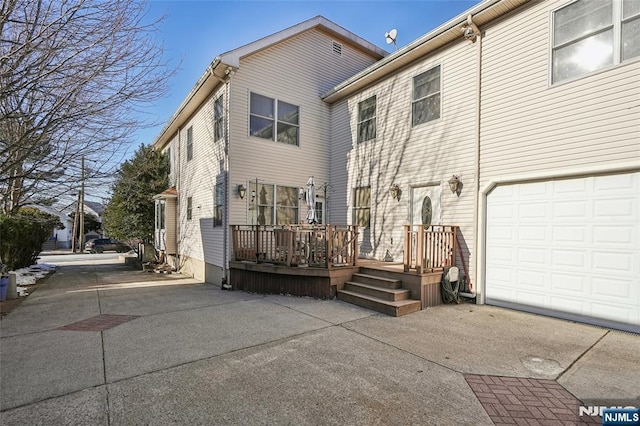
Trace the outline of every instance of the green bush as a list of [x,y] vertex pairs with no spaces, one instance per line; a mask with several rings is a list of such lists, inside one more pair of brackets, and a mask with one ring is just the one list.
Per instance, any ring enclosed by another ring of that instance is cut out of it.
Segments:
[[17,214],[9,216],[0,214],[0,253],[3,272],[19,269],[35,264],[44,243],[50,236],[54,227],[61,227],[62,225],[57,217],[31,208],[21,208]]

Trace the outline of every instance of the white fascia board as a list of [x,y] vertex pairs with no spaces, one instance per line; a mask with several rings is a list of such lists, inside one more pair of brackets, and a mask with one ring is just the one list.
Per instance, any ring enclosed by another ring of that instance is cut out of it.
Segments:
[[320,97],[326,102],[334,103],[356,92],[362,88],[378,81],[410,63],[427,55],[446,44],[463,36],[461,28],[467,21],[467,17],[471,15],[476,25],[483,25],[501,16],[526,3],[531,0],[485,0],[450,20],[364,70],[343,82],[325,94]]

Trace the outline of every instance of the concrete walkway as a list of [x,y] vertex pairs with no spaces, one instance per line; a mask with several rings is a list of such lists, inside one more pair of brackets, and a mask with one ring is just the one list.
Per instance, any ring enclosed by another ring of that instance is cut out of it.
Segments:
[[600,419],[578,415],[579,405],[640,405],[640,336],[492,307],[471,305],[441,306],[396,319],[341,302],[230,292],[177,275],[159,275],[130,270],[116,261],[87,263],[78,260],[61,263],[57,273],[0,322],[0,424],[19,425],[281,424],[392,425],[423,424],[598,424]]

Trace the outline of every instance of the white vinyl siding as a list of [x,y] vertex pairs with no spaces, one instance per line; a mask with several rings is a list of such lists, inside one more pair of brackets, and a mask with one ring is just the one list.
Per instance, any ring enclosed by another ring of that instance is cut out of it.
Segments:
[[[352,209],[356,202],[353,188],[371,186],[370,230],[361,242],[360,254],[382,260],[387,250],[397,259],[402,259],[403,239],[403,226],[409,223],[412,187],[441,186],[441,219],[443,224],[459,226],[461,246],[471,272],[476,267],[469,255],[473,252],[476,161],[474,153],[476,145],[476,80],[477,47],[461,38],[459,42],[453,43],[435,53],[409,65],[395,74],[363,91],[333,105],[332,181],[336,184],[329,200],[330,223],[335,223],[339,217],[355,223]],[[412,126],[413,78],[438,67],[441,75],[440,92],[447,98],[442,102],[440,119],[431,121],[428,125]],[[380,118],[377,123],[376,139],[363,144],[357,144],[358,104],[376,94],[376,115]],[[448,189],[448,181],[455,173],[465,185],[459,197]],[[388,191],[392,184],[397,184],[402,192],[400,200],[392,199]],[[342,201],[344,196],[347,200],[346,207]],[[345,109],[349,116],[345,119]]]
[[602,72],[550,87],[548,83],[548,41],[543,37],[528,38],[526,48],[507,41],[516,39],[524,26],[532,26],[541,34],[551,34],[550,18],[551,11],[565,5],[566,1],[534,2],[523,11],[486,28],[483,43],[482,106],[481,188],[492,179],[520,174],[564,172],[569,168],[581,167],[586,168],[633,161],[640,162],[640,112],[636,106],[640,95],[638,80],[640,62],[636,61],[625,63]]
[[[188,258],[196,261],[193,265],[201,265],[205,262],[210,265],[222,266],[224,241],[223,234],[223,226],[213,226],[215,211],[214,206],[216,185],[225,183],[225,143],[215,141],[215,100],[222,99],[225,104],[224,109],[228,108],[227,103],[226,87],[222,84],[204,101],[196,113],[185,123],[180,132],[180,138],[175,138],[173,151],[177,153],[179,149],[183,152],[180,158],[176,158],[174,164],[180,163],[180,170],[175,172],[179,180],[177,184],[179,206],[177,210],[178,214],[179,234],[178,245],[179,253],[184,259]],[[186,148],[188,128],[191,128],[194,156],[189,162],[186,158]],[[186,220],[187,197],[192,197],[192,220]],[[191,271],[198,277],[204,279],[205,272],[196,270]],[[224,122],[226,126],[226,116]]]
[[374,139],[376,136],[376,96],[373,96],[368,99],[363,101],[358,104],[358,143],[360,143]]
[[[230,181],[232,185],[244,184],[248,189],[250,183],[257,178],[261,181],[294,188],[304,187],[309,177],[314,176],[317,183],[332,182],[334,176],[330,174],[331,136],[330,106],[321,100],[320,96],[357,72],[376,61],[347,42],[342,43],[342,53],[339,57],[332,51],[333,36],[314,28],[240,60],[240,67],[231,79],[229,123],[230,129],[229,140]],[[299,125],[299,146],[294,146],[249,136],[247,129],[250,118],[250,93],[256,93],[270,98],[283,100],[300,108]],[[249,189],[245,198],[231,197],[230,224],[251,223],[248,207],[251,198]],[[299,201],[299,217],[305,217],[307,212],[305,200]],[[344,206],[345,197],[339,200],[334,192],[329,191],[327,195]]]

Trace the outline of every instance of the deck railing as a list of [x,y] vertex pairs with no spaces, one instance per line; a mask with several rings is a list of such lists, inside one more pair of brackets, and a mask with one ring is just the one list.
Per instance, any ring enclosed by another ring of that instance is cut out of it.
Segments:
[[259,263],[268,263],[289,266],[306,266],[326,268],[348,265],[355,266],[358,255],[357,226],[349,225],[231,225],[233,259],[237,261],[251,261]]
[[446,225],[433,225],[429,226],[417,225],[404,225],[404,271],[416,270],[419,273],[433,272],[435,270],[440,270],[446,267],[454,265],[456,252],[456,239],[457,227]]

